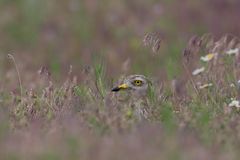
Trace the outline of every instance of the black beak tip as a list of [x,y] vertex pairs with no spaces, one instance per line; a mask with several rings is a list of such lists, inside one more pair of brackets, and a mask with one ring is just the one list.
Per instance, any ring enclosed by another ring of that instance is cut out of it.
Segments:
[[119,87],[115,87],[111,89],[112,92],[116,92],[120,90],[120,88]]

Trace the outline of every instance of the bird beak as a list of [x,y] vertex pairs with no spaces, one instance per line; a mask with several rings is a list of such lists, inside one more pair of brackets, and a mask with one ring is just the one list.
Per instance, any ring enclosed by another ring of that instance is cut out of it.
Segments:
[[116,92],[122,89],[127,89],[129,86],[128,85],[124,83],[125,84],[122,84],[116,87],[112,88],[111,92],[112,90],[112,92]]

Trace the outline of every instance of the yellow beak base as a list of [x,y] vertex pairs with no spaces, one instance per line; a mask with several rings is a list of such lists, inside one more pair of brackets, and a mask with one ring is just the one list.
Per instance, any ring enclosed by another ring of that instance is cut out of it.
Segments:
[[122,84],[118,86],[111,89],[113,90],[110,91],[115,92],[116,92],[122,89],[127,89],[128,87],[128,85],[126,84]]

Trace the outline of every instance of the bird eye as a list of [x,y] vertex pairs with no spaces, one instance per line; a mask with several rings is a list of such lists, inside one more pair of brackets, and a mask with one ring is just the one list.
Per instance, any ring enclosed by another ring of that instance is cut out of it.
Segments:
[[134,85],[139,86],[143,85],[142,84],[142,81],[140,80],[135,80],[134,83]]

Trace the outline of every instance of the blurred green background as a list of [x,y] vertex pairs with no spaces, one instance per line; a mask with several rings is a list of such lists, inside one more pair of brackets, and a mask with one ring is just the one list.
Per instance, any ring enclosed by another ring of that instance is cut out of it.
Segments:
[[[197,34],[212,33],[217,39],[227,33],[240,37],[240,0],[123,0],[119,1],[103,0],[0,0],[0,117],[0,155],[9,160],[20,159],[38,159],[80,159],[117,159],[126,159],[129,155],[138,159],[154,159],[151,157],[169,157],[163,159],[186,159],[186,155],[191,155],[195,159],[217,159],[212,157],[216,155],[224,159],[231,159],[232,154],[239,158],[239,114],[226,116],[223,108],[227,106],[224,95],[219,95],[222,99],[213,104],[211,100],[206,101],[194,96],[190,103],[183,107],[183,112],[178,116],[173,112],[174,100],[169,99],[163,104],[156,103],[159,122],[163,123],[163,128],[159,125],[149,124],[145,126],[134,124],[131,131],[118,131],[119,135],[114,133],[110,134],[98,135],[97,133],[119,124],[109,123],[113,121],[127,123],[124,118],[119,120],[113,116],[108,116],[109,107],[105,112],[99,112],[98,108],[105,105],[103,100],[112,86],[108,84],[115,82],[122,75],[137,73],[159,80],[171,80],[175,77],[183,77],[181,63],[182,52],[191,37]],[[73,75],[77,75],[79,86],[78,90],[79,94],[75,102],[75,96],[68,101],[65,96],[60,94],[55,97],[50,96],[43,98],[43,92],[50,88],[54,88],[61,93],[62,89],[67,86],[66,81],[70,65],[72,65]],[[156,32],[161,34],[163,41],[160,49],[157,53],[153,53],[152,48],[144,46],[143,41],[145,34]],[[69,105],[86,107],[90,113],[85,117],[68,115]],[[37,71],[43,66],[48,68],[54,77],[47,84],[37,76]],[[95,75],[90,82],[97,83],[84,86],[89,77],[85,77],[83,72],[87,72],[93,68],[95,69]],[[23,87],[19,85],[17,73],[13,61],[7,58],[7,54],[13,55],[20,73]],[[95,94],[89,96],[91,86],[99,85],[101,97]],[[169,97],[167,90],[164,94],[155,94],[161,98]],[[27,127],[18,128],[18,123],[24,125],[29,122],[33,124]],[[184,127],[183,132],[178,132],[177,125]],[[37,96],[36,100],[30,94],[31,89]],[[62,98],[64,103],[58,106],[58,101]],[[28,120],[26,113],[32,113]],[[24,93],[20,94],[19,88],[22,88]],[[121,112],[116,112],[116,116],[121,116]],[[185,127],[185,117],[189,126]],[[213,92],[202,93],[207,96]],[[13,111],[20,109],[20,114]],[[160,83],[156,86],[160,91]],[[63,84],[59,89],[57,84]],[[56,102],[57,109],[53,108]],[[31,112],[36,110],[38,114]],[[50,114],[56,114],[55,118]],[[18,115],[19,119],[12,115]],[[226,148],[228,154],[224,153]]]
[[[14,69],[5,56],[8,54],[13,54],[19,66],[22,77],[22,82],[27,84],[35,78],[36,71],[42,66],[48,66],[55,77],[60,81],[65,75],[69,69],[69,65],[73,65],[73,72],[80,77],[82,68],[92,66],[96,61],[100,61],[104,62],[108,77],[117,77],[122,74],[139,73],[151,76],[171,78],[178,76],[181,70],[180,63],[181,53],[189,38],[194,35],[209,32],[213,33],[217,37],[229,33],[239,36],[240,32],[239,28],[240,2],[237,0],[203,0],[199,1],[185,0],[180,1],[174,0],[125,0],[119,1],[103,0],[101,1],[95,0],[0,0],[0,69],[1,85],[10,86],[17,85],[15,76]],[[145,34],[158,31],[162,34],[164,40],[158,53],[153,55],[151,48],[144,47],[142,41]]]

